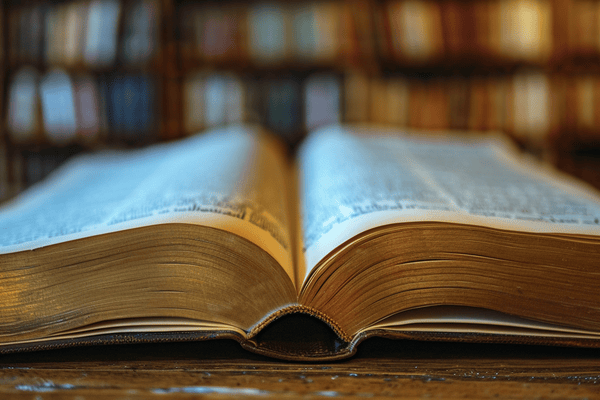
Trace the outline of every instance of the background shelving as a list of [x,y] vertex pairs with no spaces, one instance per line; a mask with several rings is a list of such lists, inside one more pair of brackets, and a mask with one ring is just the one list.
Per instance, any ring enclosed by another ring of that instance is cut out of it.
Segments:
[[0,83],[2,119],[0,126],[0,197],[5,198],[38,180],[72,154],[104,147],[142,146],[153,142],[173,139],[232,122],[258,122],[281,136],[294,147],[309,130],[334,121],[368,123],[420,129],[503,130],[521,146],[600,186],[600,0],[300,0],[294,2],[182,0],[7,0],[0,5]]

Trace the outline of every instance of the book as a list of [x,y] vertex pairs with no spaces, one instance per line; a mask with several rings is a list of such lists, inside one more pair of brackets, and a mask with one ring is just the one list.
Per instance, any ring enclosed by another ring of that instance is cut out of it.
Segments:
[[394,42],[394,48],[398,59],[408,59],[416,62],[428,60],[436,57],[443,53],[443,44],[440,5],[434,2],[409,1],[390,2],[390,11],[389,18],[394,34],[392,38]]
[[124,63],[128,65],[146,65],[154,53],[158,40],[157,5],[155,1],[140,1],[131,5],[131,9],[125,15],[125,24],[123,37],[121,45],[121,58]]
[[506,125],[509,130],[519,139],[533,143],[542,143],[551,129],[551,103],[550,98],[551,94],[549,78],[546,75],[538,73],[520,73],[514,75],[512,79],[512,108],[511,112],[512,118]]
[[108,0],[102,1],[94,0],[89,5],[86,23],[85,43],[83,47],[83,58],[87,66],[95,68],[105,68],[111,66],[114,62],[116,58],[118,43],[118,28],[121,12],[121,3],[113,0]]
[[299,127],[302,126],[302,90],[301,83],[298,79],[290,78],[274,78],[266,81],[263,101],[265,105],[265,124],[271,130],[281,135],[287,142],[292,144],[298,142],[300,136]]
[[248,19],[249,53],[252,60],[259,64],[276,64],[284,62],[288,54],[288,43],[289,39],[286,34],[287,16],[285,12],[284,7],[278,4],[257,4],[248,11]]
[[16,142],[34,142],[40,130],[40,107],[38,93],[38,82],[39,76],[36,70],[30,67],[25,67],[17,72],[12,79],[8,91],[7,129],[12,140]]
[[[598,34],[600,26],[598,22],[600,17],[598,4],[585,0],[576,0],[570,3],[571,10],[571,14],[570,18],[571,22],[568,34],[570,53],[575,56],[586,57],[597,55],[599,48]],[[588,29],[584,29],[587,25]]]
[[154,138],[156,131],[155,125],[157,119],[155,110],[156,106],[156,100],[155,81],[153,77],[142,74],[137,75],[127,74],[115,74],[106,79],[104,87],[100,91],[100,97],[106,96],[106,105],[99,108],[106,108],[110,130],[114,140],[127,143],[138,144],[146,143]]
[[71,142],[76,138],[77,128],[74,93],[72,81],[68,74],[62,70],[58,69],[50,70],[41,80],[39,90],[42,110],[44,130],[46,135],[50,142],[59,145]]
[[237,339],[244,348],[266,355],[292,360],[339,359],[353,355],[362,340],[374,336],[406,339],[595,346],[600,346],[600,304],[598,262],[600,251],[600,197],[590,189],[516,153],[504,139],[482,135],[416,134],[366,126],[329,125],[311,133],[292,157],[275,137],[253,125],[233,125],[174,142],[144,149],[79,156],[3,208],[0,214],[0,352],[46,349],[77,345],[224,339]]
[[[594,83],[597,79],[594,74],[575,74],[577,79],[567,79],[563,74],[529,70],[518,70],[513,73],[475,74],[466,77],[458,74],[431,77],[407,74],[403,75],[393,74],[369,77],[364,74],[348,73],[343,78],[343,106],[345,122],[365,122],[418,129],[463,129],[483,131],[505,131],[525,147],[542,149],[549,146],[561,131],[582,132],[581,143],[592,143],[596,130],[592,124],[595,100]],[[586,118],[587,129],[583,126],[581,118]],[[571,133],[570,140],[575,138]]]
[[100,137],[99,93],[98,86],[94,79],[88,75],[84,75],[77,77],[74,81],[74,92],[77,127],[77,136],[87,142],[92,142]]
[[498,16],[500,20],[500,29],[501,35],[500,39],[501,51],[503,55],[519,59],[535,61],[544,61],[548,59],[553,49],[552,39],[553,35],[552,28],[552,3],[545,0],[508,0],[500,3],[500,12]]
[[323,125],[329,125],[335,123],[339,123],[341,119],[340,114],[340,80],[337,76],[330,74],[316,74],[308,77],[304,83],[304,107],[305,125],[308,130],[312,130]]
[[343,92],[343,112],[344,110],[343,120],[352,123],[365,122],[369,120],[370,106],[370,98],[369,98],[372,85],[371,80],[367,75],[359,72],[351,71],[343,78],[344,89]]

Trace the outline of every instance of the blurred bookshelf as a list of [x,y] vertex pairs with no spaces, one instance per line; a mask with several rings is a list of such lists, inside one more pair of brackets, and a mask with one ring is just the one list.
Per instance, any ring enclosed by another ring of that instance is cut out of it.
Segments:
[[341,122],[364,123],[428,130],[447,129],[507,132],[519,146],[600,187],[600,0],[298,0],[292,1],[130,0],[6,0],[0,3],[0,110],[0,198],[5,199],[40,180],[73,154],[109,147],[136,147],[174,139],[226,124],[241,122],[259,123],[282,137],[293,148],[307,132],[326,124]]

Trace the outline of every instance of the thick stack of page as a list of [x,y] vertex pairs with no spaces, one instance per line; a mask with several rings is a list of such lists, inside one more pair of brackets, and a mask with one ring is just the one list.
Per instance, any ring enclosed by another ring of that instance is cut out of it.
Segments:
[[102,153],[75,158],[49,178],[6,206],[0,214],[0,352],[74,345],[233,338],[252,351],[288,359],[333,359],[353,355],[359,342],[373,335],[400,338],[593,346],[600,345],[600,306],[598,260],[600,253],[600,200],[593,192],[516,154],[505,141],[474,135],[417,135],[371,128],[332,126],[313,132],[292,159],[277,140],[257,127],[232,126],[174,143],[135,151]]

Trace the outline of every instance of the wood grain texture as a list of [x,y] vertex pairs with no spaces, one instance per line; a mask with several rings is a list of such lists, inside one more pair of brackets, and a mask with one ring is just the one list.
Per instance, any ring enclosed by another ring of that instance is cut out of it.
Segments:
[[346,361],[331,363],[285,363],[244,352],[234,341],[222,340],[210,342],[92,347],[0,356],[0,398],[47,399],[63,398],[90,399],[195,398],[201,395],[207,398],[341,398],[345,397],[368,398],[396,398],[400,396],[413,399],[439,398],[448,399],[533,398],[600,398],[600,350],[557,348],[538,346],[515,346],[433,343],[371,339],[362,344],[356,357]]

